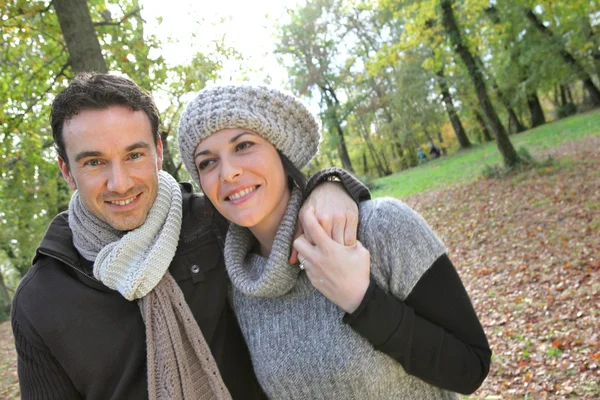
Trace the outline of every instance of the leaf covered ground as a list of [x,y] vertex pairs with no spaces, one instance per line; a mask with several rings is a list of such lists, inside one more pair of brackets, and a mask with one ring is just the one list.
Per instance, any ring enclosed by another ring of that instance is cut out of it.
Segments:
[[[466,286],[488,336],[494,355],[489,377],[473,397],[493,399],[522,398],[600,398],[600,221],[600,136],[591,136],[582,141],[565,144],[548,152],[557,160],[552,164],[499,180],[478,180],[470,184],[412,196],[404,200],[422,214],[445,242]],[[16,371],[16,358],[9,323],[0,323],[0,399],[19,399]]]
[[488,336],[493,352],[493,361],[489,377],[473,397],[487,398],[600,398],[600,235],[600,136],[593,136],[579,142],[566,144],[549,152],[555,159],[554,164],[499,180],[479,180],[469,185],[411,196],[403,200],[422,214],[444,241],[469,293]]

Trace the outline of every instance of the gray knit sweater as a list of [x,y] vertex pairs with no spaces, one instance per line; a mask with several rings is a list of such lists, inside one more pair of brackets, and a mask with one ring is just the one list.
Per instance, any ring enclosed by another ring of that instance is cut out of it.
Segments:
[[[296,266],[288,263],[297,215],[301,201],[300,192],[294,191],[286,212],[277,232],[270,256],[266,258],[250,251],[257,242],[248,229],[232,225],[226,239],[226,265],[233,284],[232,296],[235,312],[248,345],[256,374],[261,385],[271,399],[456,399],[458,395],[430,385],[406,373],[400,364],[385,354],[375,350],[369,342],[342,322],[344,312],[314,288],[305,274]],[[422,275],[446,249],[421,217],[401,202],[391,199],[379,199],[360,203],[359,239],[371,253],[371,273],[382,288],[402,299],[407,297]]]

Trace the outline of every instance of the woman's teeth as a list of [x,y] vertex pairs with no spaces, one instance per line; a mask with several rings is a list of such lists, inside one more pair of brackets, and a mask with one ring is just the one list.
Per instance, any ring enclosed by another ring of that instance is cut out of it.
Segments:
[[236,200],[243,197],[252,192],[257,188],[255,187],[250,187],[252,188],[247,188],[239,192],[233,194],[229,196],[229,200]]

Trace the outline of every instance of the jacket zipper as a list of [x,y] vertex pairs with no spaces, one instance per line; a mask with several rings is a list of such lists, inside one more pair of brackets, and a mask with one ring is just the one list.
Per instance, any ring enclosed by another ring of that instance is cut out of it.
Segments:
[[38,249],[38,252],[46,256],[54,258],[66,265],[92,281],[96,283],[101,283],[100,281],[95,278],[90,276],[83,271],[72,264],[68,261],[61,257],[60,255],[52,253],[53,252],[48,252],[42,249]]

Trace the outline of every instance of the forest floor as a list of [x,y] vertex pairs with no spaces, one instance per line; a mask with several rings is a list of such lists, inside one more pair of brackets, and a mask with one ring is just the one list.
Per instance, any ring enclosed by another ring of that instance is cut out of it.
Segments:
[[483,386],[471,397],[492,399],[523,398],[600,398],[600,136],[591,136],[579,141],[565,143],[535,156],[540,159],[550,155],[555,159],[554,164],[501,179],[479,179],[472,183],[410,196],[403,200],[423,215],[445,243],[466,287],[488,337],[493,353],[491,371]]
[[[555,161],[549,165],[506,177],[500,180],[481,178],[468,183],[413,195],[403,200],[423,215],[445,243],[467,289],[488,336],[493,352],[491,372],[483,385],[471,398],[503,399],[542,398],[600,398],[600,136],[594,135],[580,140],[560,144],[533,155],[539,159],[551,154]],[[0,399],[14,400],[19,398],[16,368],[16,356],[9,322],[0,323]]]

